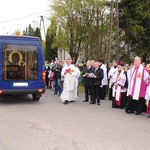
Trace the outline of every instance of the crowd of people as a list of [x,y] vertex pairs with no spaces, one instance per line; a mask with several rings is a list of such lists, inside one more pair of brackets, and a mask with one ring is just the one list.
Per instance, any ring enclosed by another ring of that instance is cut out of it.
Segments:
[[141,57],[135,56],[133,64],[125,64],[121,61],[113,61],[111,69],[108,64],[104,63],[104,59],[100,58],[96,61],[92,60],[88,60],[83,66],[83,70],[81,71],[78,65],[73,63],[75,62],[70,59],[65,60],[67,61],[61,62],[58,59],[54,62],[48,63],[47,61],[45,62],[46,80],[46,88],[54,89],[54,95],[59,95],[63,103],[67,104],[76,100],[78,96],[78,84],[83,78],[83,83],[85,94],[85,98],[83,102],[89,102],[89,104],[95,104],[100,105],[101,101],[105,99],[108,94],[108,99],[112,101],[112,108],[117,108],[124,109],[127,114],[135,113],[137,115],[142,114],[140,113],[145,112],[150,116],[150,64],[146,64],[141,62]]

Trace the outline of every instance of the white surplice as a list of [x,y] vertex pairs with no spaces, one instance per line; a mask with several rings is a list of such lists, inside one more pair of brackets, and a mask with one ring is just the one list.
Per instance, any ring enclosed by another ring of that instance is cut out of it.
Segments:
[[[77,97],[77,92],[78,82],[78,78],[77,78],[80,74],[80,73],[79,69],[75,67],[75,66],[71,64],[71,65],[68,66],[67,64],[65,67],[63,67],[61,74],[63,77],[64,75],[64,84],[63,91],[60,98],[61,98],[62,102],[66,101],[64,100],[70,101],[74,101]],[[65,73],[67,69],[71,69],[71,74],[69,73]]]
[[103,64],[99,67],[104,70],[103,71],[104,76],[101,82],[102,82],[102,86],[107,85],[108,85],[108,81],[107,72],[107,67]]
[[115,69],[115,67],[111,67],[111,68],[108,73],[108,78],[110,79],[109,82],[109,88],[113,87],[112,86],[113,75],[114,75],[117,70],[117,66]]
[[117,70],[112,79],[112,83],[117,83],[118,85],[116,88],[114,84],[113,89],[112,96],[116,98],[114,99],[119,101],[120,99],[120,93],[122,93],[126,92],[127,89],[126,88],[122,88],[120,87],[124,87],[126,80],[126,76],[124,72],[124,71],[123,69],[120,73],[120,75],[118,71]]

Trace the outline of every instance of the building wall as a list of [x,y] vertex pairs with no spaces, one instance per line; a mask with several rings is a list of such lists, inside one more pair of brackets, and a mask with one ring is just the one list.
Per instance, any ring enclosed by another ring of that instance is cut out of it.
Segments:
[[[69,53],[68,52],[68,51],[63,50],[59,49],[57,53],[58,53],[58,59],[61,61],[63,61],[67,59],[67,58],[71,58]],[[79,55],[78,60],[78,62],[83,60],[82,57],[82,55]]]

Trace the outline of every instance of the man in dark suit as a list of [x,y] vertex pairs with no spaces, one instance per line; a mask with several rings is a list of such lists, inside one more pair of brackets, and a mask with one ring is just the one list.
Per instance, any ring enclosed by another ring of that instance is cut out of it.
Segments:
[[55,91],[53,95],[58,95],[56,94],[61,95],[62,91],[61,77],[62,65],[61,65],[59,60],[57,59],[55,64],[52,68],[52,72],[54,72],[54,81]]
[[94,79],[94,101],[90,103],[94,104],[97,99],[97,105],[100,105],[100,100],[101,88],[100,90],[101,82],[102,80],[104,75],[103,74],[103,69],[102,69],[98,66],[100,66],[100,63],[99,62],[95,62],[94,65],[95,67],[94,76],[95,74]]
[[90,77],[92,76],[89,76],[91,73],[94,74],[94,70],[95,70],[94,66],[92,66],[91,61],[87,61],[86,65],[83,70],[84,85],[85,91],[85,100],[82,102],[88,102],[89,100],[89,94],[90,96],[91,101],[94,101],[94,93],[93,82],[93,78]]

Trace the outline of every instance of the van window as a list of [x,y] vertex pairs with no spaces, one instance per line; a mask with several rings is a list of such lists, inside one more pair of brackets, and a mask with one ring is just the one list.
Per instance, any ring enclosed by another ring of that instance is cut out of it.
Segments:
[[38,78],[38,57],[37,46],[29,45],[23,45],[3,44],[2,46],[2,50],[3,68],[3,75],[2,79],[5,80],[37,80]]

